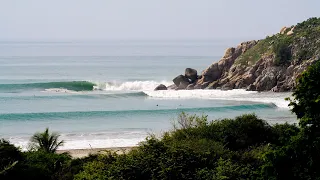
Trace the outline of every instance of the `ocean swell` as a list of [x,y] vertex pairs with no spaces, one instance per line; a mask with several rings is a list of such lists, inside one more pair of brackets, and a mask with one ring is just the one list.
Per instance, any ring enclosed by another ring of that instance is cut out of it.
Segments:
[[43,90],[54,89],[56,90],[61,89],[59,90],[64,89],[70,91],[92,91],[95,84],[91,82],[85,81],[67,81],[65,82],[51,82],[33,83],[13,84],[0,84],[0,92],[17,92],[25,90],[31,90],[36,89]]
[[227,111],[250,111],[252,110],[276,108],[276,105],[271,103],[269,104],[260,104],[238,105],[231,106],[211,107],[189,108],[163,109],[139,110],[133,110],[111,111],[86,111],[64,112],[50,112],[28,113],[16,113],[0,114],[0,120],[44,120],[51,119],[49,120],[58,119],[77,119],[95,117],[119,117],[128,116],[128,117],[140,115],[146,115],[151,116],[165,114],[177,114],[181,112],[196,113],[216,112]]

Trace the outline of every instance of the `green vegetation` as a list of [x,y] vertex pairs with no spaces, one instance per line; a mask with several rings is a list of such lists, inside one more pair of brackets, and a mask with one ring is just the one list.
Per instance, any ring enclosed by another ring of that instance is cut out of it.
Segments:
[[[235,63],[247,66],[254,65],[257,61],[266,56],[273,58],[275,65],[280,66],[285,65],[293,61],[298,62],[310,59],[320,54],[320,18],[310,18],[308,20],[298,24],[295,26],[293,31],[294,33],[290,35],[285,34],[290,30],[288,30],[283,34],[277,34],[259,41],[254,47],[248,50],[236,59]],[[293,26],[289,28],[291,29],[294,27]]]
[[[119,154],[108,152],[102,155],[93,155],[83,158],[72,159],[69,154],[59,154],[55,153],[57,149],[64,142],[58,140],[59,135],[54,133],[50,134],[48,128],[42,133],[36,133],[31,139],[32,148],[28,152],[23,152],[5,140],[0,140],[0,179],[52,179],[67,180],[75,179],[79,180],[104,179],[209,179],[225,180],[242,179],[320,179],[320,114],[319,110],[320,106],[320,59],[302,74],[293,93],[294,99],[288,99],[293,112],[298,116],[299,126],[292,124],[282,124],[270,125],[253,114],[242,115],[233,119],[223,119],[210,122],[206,116],[189,115],[184,113],[179,115],[172,131],[164,133],[161,138],[150,136],[136,148],[125,154]],[[319,19],[312,19],[296,26],[298,35],[302,27],[313,29],[317,27]],[[295,39],[284,39],[275,46],[273,51],[282,52],[283,48],[289,47],[287,42]],[[280,55],[280,64],[289,60],[288,56]]]
[[192,116],[182,113],[176,121],[175,130],[166,133],[159,139],[151,135],[146,141],[141,143],[140,146],[126,154],[119,155],[111,152],[101,155],[92,155],[88,157],[80,159],[71,159],[69,155],[65,154],[58,154],[44,151],[40,149],[26,152],[20,152],[13,146],[7,143],[0,145],[0,148],[19,153],[13,156],[9,161],[5,159],[9,156],[0,156],[4,160],[2,164],[7,165],[11,162],[17,162],[17,164],[3,175],[0,174],[0,179],[111,179],[257,179],[266,177],[263,173],[263,168],[271,163],[265,158],[265,154],[270,153],[277,147],[282,147],[288,144],[289,139],[299,134],[300,130],[297,126],[288,124],[281,124],[270,126],[264,121],[252,114],[239,116],[234,119],[226,119],[214,121],[208,121],[206,116]]
[[318,60],[314,65],[309,67],[307,71],[303,73],[299,79],[297,84],[296,89],[293,94],[295,98],[290,102],[290,106],[292,106],[292,110],[297,116],[300,120],[301,118],[300,125],[305,128],[307,127],[316,129],[320,127],[320,90],[319,92],[320,87],[320,83],[319,79],[320,75],[320,63]]

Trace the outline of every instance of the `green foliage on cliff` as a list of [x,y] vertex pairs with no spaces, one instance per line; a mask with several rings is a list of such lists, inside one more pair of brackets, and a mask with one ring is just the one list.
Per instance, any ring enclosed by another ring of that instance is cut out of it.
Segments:
[[[235,63],[247,66],[254,65],[258,61],[263,58],[267,57],[273,59],[276,66],[286,65],[292,61],[299,62],[313,58],[320,54],[320,18],[310,18],[310,19],[291,27],[283,34],[278,33],[278,34],[271,36],[259,41],[255,46],[248,50],[236,59]],[[285,34],[294,27],[293,34],[289,35]]]
[[300,125],[305,128],[313,128],[317,129],[320,128],[320,90],[319,92],[320,87],[320,83],[319,79],[320,75],[320,59],[315,64],[309,67],[307,71],[303,73],[299,79],[295,90],[293,94],[294,98],[290,103],[290,106],[292,106],[292,112],[296,113],[298,118],[300,119]]

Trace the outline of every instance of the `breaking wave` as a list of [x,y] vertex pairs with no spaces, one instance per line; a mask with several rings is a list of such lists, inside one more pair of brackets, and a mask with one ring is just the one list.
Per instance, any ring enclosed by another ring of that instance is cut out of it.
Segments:
[[26,90],[31,90],[35,89],[44,90],[49,89],[60,90],[65,89],[63,90],[76,91],[92,91],[95,85],[94,83],[86,81],[69,81],[65,82],[51,82],[33,83],[13,84],[0,84],[0,92],[14,92]]

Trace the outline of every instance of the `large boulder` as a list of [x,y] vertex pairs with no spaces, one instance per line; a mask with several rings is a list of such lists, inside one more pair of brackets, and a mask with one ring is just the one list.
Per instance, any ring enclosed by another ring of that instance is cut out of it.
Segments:
[[160,90],[167,90],[167,87],[165,85],[161,84],[159,85],[154,89],[155,91]]
[[195,82],[198,78],[197,71],[197,70],[190,68],[186,68],[185,71],[185,77],[191,80],[191,83]]
[[181,81],[183,85],[186,84],[186,87],[189,83],[190,85],[189,79],[182,75],[180,75],[178,76],[177,77],[173,79],[174,84],[178,87],[179,87],[181,83]]
[[246,88],[246,91],[256,91],[256,89],[255,85],[251,84]]
[[178,90],[182,90],[186,89],[189,85],[189,83],[187,82],[182,82],[184,81],[180,82],[180,84],[177,89]]
[[255,84],[257,92],[258,91],[263,91],[270,90],[277,85],[277,79],[275,74],[276,74],[275,68],[266,68],[262,73],[256,80],[254,84]]
[[186,88],[186,90],[193,90],[196,84],[194,82],[193,84],[189,84]]
[[235,48],[233,47],[229,48],[228,47],[225,51],[225,53],[223,57],[223,58],[227,58],[231,56],[235,53]]
[[166,88],[172,90],[173,90],[177,88],[178,87],[174,84],[170,85]]
[[289,29],[287,27],[283,27],[282,29],[281,27],[280,34],[285,34],[285,32]]

